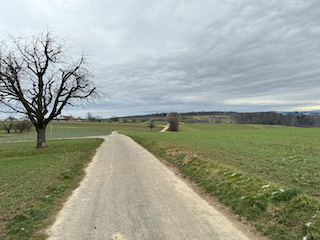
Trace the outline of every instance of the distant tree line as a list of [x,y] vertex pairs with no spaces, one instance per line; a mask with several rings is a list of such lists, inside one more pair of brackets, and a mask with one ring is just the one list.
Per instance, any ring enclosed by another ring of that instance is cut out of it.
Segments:
[[254,113],[238,113],[234,115],[236,119],[236,122],[240,124],[261,124],[274,125],[297,126],[307,127],[314,126],[320,126],[320,120],[318,115],[302,113],[295,112],[293,113],[288,113],[266,112],[256,112]]
[[[232,111],[227,112],[221,111],[193,111],[189,112],[184,112],[178,113],[178,115],[183,116],[189,116],[206,115],[232,115],[237,113],[235,112],[230,112]],[[126,118],[148,118],[152,117],[152,118],[156,117],[163,118],[161,117],[165,117],[170,113],[166,113],[162,112],[164,113],[155,113],[151,114],[143,115],[127,116]]]
[[191,112],[186,112],[178,113],[182,116],[189,116],[206,115],[232,115],[236,113],[237,112],[230,112],[232,111],[227,112],[221,111],[193,111]]

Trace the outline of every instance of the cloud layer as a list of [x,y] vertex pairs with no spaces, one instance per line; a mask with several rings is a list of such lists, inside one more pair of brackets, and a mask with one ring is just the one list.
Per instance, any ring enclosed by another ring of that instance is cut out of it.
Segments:
[[212,110],[240,111],[297,110],[309,110],[320,109],[319,93],[320,59],[320,2],[316,0],[293,1],[215,0],[200,1],[194,0],[175,1],[129,0],[124,1],[54,0],[43,1],[37,0],[2,0],[0,11],[0,31],[6,31],[14,35],[24,32],[33,32],[50,26],[58,36],[69,36],[69,44],[79,51],[83,49],[90,59],[96,82],[108,96],[98,103],[82,109],[69,109],[68,113],[84,116],[87,111],[103,116],[139,114],[153,112]]

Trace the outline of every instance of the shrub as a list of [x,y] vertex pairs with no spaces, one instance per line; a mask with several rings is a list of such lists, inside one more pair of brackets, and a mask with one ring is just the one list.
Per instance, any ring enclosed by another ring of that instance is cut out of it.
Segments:
[[168,121],[170,125],[168,130],[171,131],[179,131],[179,118],[177,113],[171,113],[171,115],[168,119]]

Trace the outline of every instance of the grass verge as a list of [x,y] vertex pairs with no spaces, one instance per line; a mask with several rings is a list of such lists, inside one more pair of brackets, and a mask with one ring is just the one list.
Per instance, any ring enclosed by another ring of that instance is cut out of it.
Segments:
[[[309,168],[317,169],[319,161],[314,156],[313,144],[307,149],[307,141],[318,141],[310,136],[310,130],[292,129],[281,129],[277,133],[275,129],[264,131],[252,132],[252,130],[238,131],[210,132],[167,133],[163,134],[141,133],[129,134],[134,140],[156,155],[165,159],[198,184],[209,194],[220,200],[224,204],[231,207],[235,213],[245,217],[260,231],[274,239],[281,240],[310,239],[320,239],[320,202],[318,196],[318,190],[316,186],[318,175],[309,173]],[[306,182],[299,175],[300,181],[292,181],[292,173],[296,175],[300,162],[303,168],[299,170],[307,178]],[[281,145],[274,143],[277,137],[289,140]],[[282,170],[284,177],[270,179],[270,173],[280,175]],[[299,132],[300,139],[290,138]],[[270,161],[273,165],[274,170],[270,172]],[[290,169],[281,169],[284,163]],[[300,145],[292,143],[301,140]],[[276,162],[275,159],[281,156],[280,160]],[[282,160],[285,153],[285,160]],[[304,158],[307,153],[308,157]]]
[[47,227],[54,219],[53,215],[61,208],[63,200],[77,187],[84,174],[83,168],[91,159],[96,149],[101,143],[103,139],[78,139],[76,140],[50,141],[50,148],[42,149],[34,149],[34,142],[14,143],[10,143],[0,144],[0,239],[45,239],[45,234],[43,229]]

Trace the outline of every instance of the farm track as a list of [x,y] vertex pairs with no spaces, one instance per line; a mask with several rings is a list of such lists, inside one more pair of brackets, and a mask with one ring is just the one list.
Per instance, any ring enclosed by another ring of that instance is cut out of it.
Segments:
[[171,124],[167,124],[160,132],[164,132],[168,130],[170,125]]

